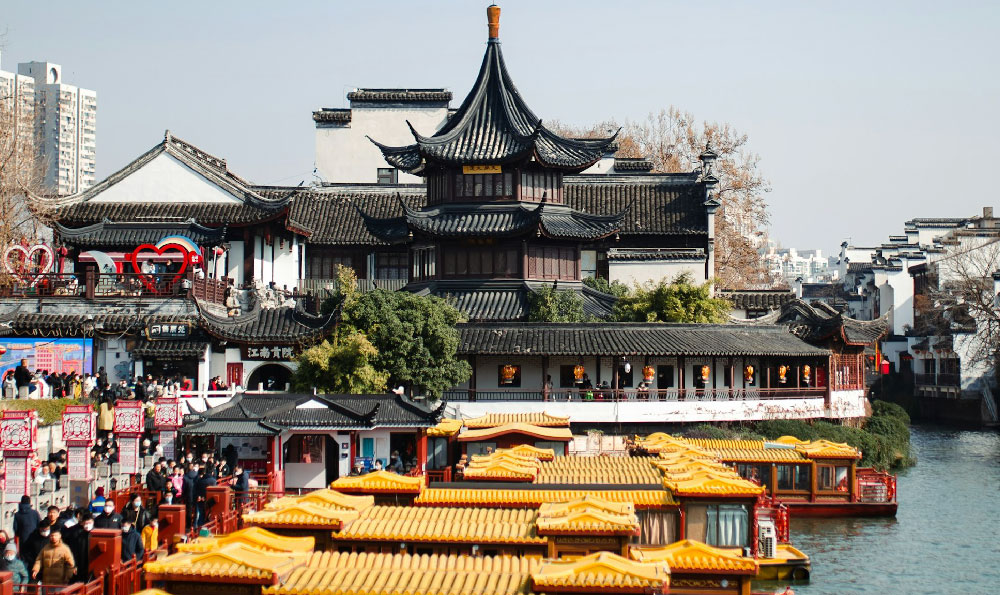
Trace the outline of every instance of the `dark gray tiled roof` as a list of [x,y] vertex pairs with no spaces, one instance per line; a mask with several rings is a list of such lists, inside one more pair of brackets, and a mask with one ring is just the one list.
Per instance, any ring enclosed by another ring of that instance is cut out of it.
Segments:
[[847,268],[848,272],[854,273],[858,273],[873,272],[872,262],[849,262]]
[[417,102],[423,103],[428,102],[450,102],[453,97],[451,91],[442,88],[432,89],[404,89],[386,88],[382,89],[372,88],[361,88],[348,93],[347,97],[349,101],[354,102],[400,103]]
[[86,330],[92,325],[103,333],[128,334],[134,335],[141,332],[150,324],[164,322],[178,322],[189,321],[194,322],[193,318],[180,315],[146,315],[101,313],[99,307],[95,305],[91,314],[17,312],[9,314],[0,314],[0,334],[15,335],[75,337],[92,334]]
[[89,226],[73,228],[54,223],[53,230],[59,239],[66,245],[84,248],[118,247],[131,248],[144,244],[154,244],[165,237],[173,235],[183,235],[201,246],[214,246],[224,241],[226,226],[212,228],[203,226],[192,220],[176,223],[116,223],[106,220]]
[[538,231],[548,237],[590,240],[606,237],[617,232],[621,225],[623,213],[611,215],[595,215],[579,212],[563,205],[512,203],[490,203],[486,204],[451,204],[415,209],[403,205],[403,217],[374,218],[366,213],[364,219],[370,233],[389,243],[403,242],[410,237],[411,233],[434,237],[509,237]]
[[265,308],[251,310],[237,317],[223,318],[202,311],[200,324],[208,333],[220,339],[238,341],[243,343],[294,344],[320,339],[333,329],[336,323],[335,316],[314,316],[292,307]]
[[653,163],[649,159],[643,158],[624,158],[616,157],[614,161],[614,169],[617,171],[629,171],[648,172],[653,170]]
[[181,434],[192,435],[239,436],[273,436],[281,433],[282,429],[278,427],[273,427],[268,424],[253,420],[240,421],[207,419],[202,421],[184,425],[180,430]]
[[[202,224],[236,225],[271,219],[283,213],[288,201],[266,199],[254,191],[248,182],[229,171],[225,160],[215,157],[188,143],[171,135],[168,130],[163,141],[121,169],[87,190],[67,198],[56,209],[56,220],[63,225],[74,226],[101,222],[106,219],[119,222],[188,220],[193,218]],[[93,199],[109,188],[120,182],[163,153],[171,155],[233,197],[234,202],[190,203],[144,203],[100,202]]]
[[703,261],[708,257],[703,249],[699,248],[690,249],[678,248],[652,248],[648,249],[610,249],[607,254],[608,260],[615,261],[663,261],[680,260]]
[[851,345],[871,345],[888,332],[888,314],[875,320],[863,321],[846,317],[831,306],[822,302],[809,303],[796,299],[783,306],[779,321],[791,325],[794,333],[805,340],[815,343],[825,342],[831,338],[837,338]]
[[160,341],[140,340],[131,352],[132,356],[143,357],[174,358],[193,358],[202,359],[208,346],[208,342],[198,341],[178,341],[166,340]]
[[622,223],[621,232],[622,238],[631,235],[664,235],[668,234],[707,235],[708,227],[708,217],[704,203],[705,199],[704,187],[693,174],[619,175],[607,174],[564,176],[564,200],[567,205],[579,211],[601,215],[610,215],[627,211]]
[[700,324],[616,323],[576,324],[536,323],[470,323],[459,326],[461,338],[459,353],[485,355],[565,355],[569,356],[606,355],[624,356],[657,355],[757,356],[770,355],[803,356],[826,356],[829,350],[813,346],[792,334],[787,325],[753,326]]
[[735,309],[750,310],[776,309],[796,298],[792,290],[732,290],[722,289],[717,292],[717,297],[730,301]]
[[352,118],[352,113],[350,109],[344,109],[325,108],[313,112],[313,120],[318,123],[350,123]]
[[412,172],[422,171],[425,161],[454,166],[468,164],[503,164],[524,162],[533,157],[543,166],[578,171],[586,168],[600,159],[613,139],[571,139],[562,137],[546,128],[524,101],[507,72],[498,40],[489,40],[477,81],[461,105],[441,129],[430,136],[424,136],[411,128],[416,143],[403,147],[388,147],[372,140],[382,151],[386,161],[395,167]]
[[[433,282],[415,291],[418,295],[434,295],[444,299],[467,314],[470,321],[513,321],[524,320],[528,317],[530,308],[529,296],[534,290],[549,284],[540,282],[506,281],[502,280],[488,281],[469,280],[471,281],[455,281]],[[584,313],[595,318],[606,318],[611,314],[616,298],[578,283],[560,283],[560,290],[579,292],[582,297]]]

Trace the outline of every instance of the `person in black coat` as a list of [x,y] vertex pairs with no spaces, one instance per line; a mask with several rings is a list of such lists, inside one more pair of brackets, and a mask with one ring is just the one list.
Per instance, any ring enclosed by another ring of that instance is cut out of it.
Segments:
[[242,505],[246,503],[248,498],[249,484],[249,474],[239,465],[237,465],[234,470],[234,478],[232,488],[236,494],[238,504]]
[[158,494],[164,492],[166,487],[166,480],[163,475],[161,463],[158,461],[154,463],[153,467],[146,475],[146,489],[158,493]]
[[142,500],[140,495],[136,494],[130,503],[126,506],[122,512],[122,517],[123,523],[127,521],[134,527],[137,533],[142,531],[149,523],[151,517],[146,508],[142,506]]
[[115,512],[113,501],[106,501],[103,512],[94,519],[94,526],[98,529],[121,529],[122,525],[122,516]]
[[41,518],[37,511],[31,508],[31,499],[28,495],[23,495],[18,506],[18,511],[14,514],[13,523],[13,531],[19,542],[23,546],[27,541],[31,534],[38,528]]
[[20,553],[22,560],[27,568],[31,568],[34,564],[36,558],[44,546],[49,542],[50,528],[47,520],[43,519],[36,529],[22,545]]
[[135,558],[141,562],[144,554],[144,547],[142,543],[140,532],[136,529],[130,521],[126,519],[122,525],[121,558],[122,562],[127,562]]
[[77,568],[76,581],[83,582],[88,582],[91,577],[89,566],[90,534],[95,526],[95,519],[93,514],[86,509],[81,509],[79,522],[68,529],[64,533],[64,541],[73,555]]
[[195,526],[199,527],[207,521],[207,517],[206,510],[208,505],[207,500],[207,488],[217,485],[217,479],[204,468],[199,471],[198,479],[196,480],[194,489],[196,500],[196,513]]
[[193,525],[195,510],[196,499],[195,488],[195,484],[198,478],[198,469],[197,464],[191,464],[187,465],[187,470],[184,476],[182,488],[181,492],[181,496],[185,505],[189,524]]

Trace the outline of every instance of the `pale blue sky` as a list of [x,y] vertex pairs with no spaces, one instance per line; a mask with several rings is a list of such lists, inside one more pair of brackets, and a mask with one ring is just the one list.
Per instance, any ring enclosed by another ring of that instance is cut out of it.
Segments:
[[[1000,2],[767,2],[595,1],[553,2],[509,0],[502,3],[501,37],[508,66],[523,95],[541,118],[583,124],[610,118],[633,119],[672,104],[704,120],[727,121],[748,135],[774,190],[769,195],[773,237],[789,247],[833,249],[849,236],[857,244],[882,241],[913,216],[972,216],[985,205],[1000,205],[990,181],[997,155]],[[456,106],[474,80],[483,50],[486,2],[455,1],[395,2],[134,2],[49,2],[12,0],[0,14],[0,31],[6,30],[2,68],[15,71],[17,61],[45,60],[62,64],[64,81],[98,91],[98,178],[102,178],[157,143],[166,129],[229,161],[231,169],[254,182],[292,184],[311,179],[314,143],[311,110],[345,105],[344,93],[352,87],[443,86],[455,91]]]

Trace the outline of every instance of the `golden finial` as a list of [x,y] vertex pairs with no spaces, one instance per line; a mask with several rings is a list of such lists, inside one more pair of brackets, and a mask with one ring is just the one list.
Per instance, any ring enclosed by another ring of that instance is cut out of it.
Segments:
[[489,32],[489,39],[498,39],[499,35],[499,21],[501,9],[497,5],[493,4],[487,8],[487,12]]

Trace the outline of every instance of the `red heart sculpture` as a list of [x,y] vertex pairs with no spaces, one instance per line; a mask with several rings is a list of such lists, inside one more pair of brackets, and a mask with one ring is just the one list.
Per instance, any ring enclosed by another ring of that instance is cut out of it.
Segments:
[[[40,279],[44,275],[50,271],[54,262],[54,255],[51,248],[45,244],[37,244],[27,248],[20,244],[12,244],[4,251],[3,258],[4,267],[7,273],[17,277],[19,281],[33,287]],[[32,261],[36,252],[44,258],[38,264],[37,272],[32,275],[30,271]],[[17,254],[21,255],[20,262],[15,262],[13,258]]]
[[190,263],[191,255],[189,251],[182,245],[173,243],[168,243],[158,248],[151,244],[144,244],[139,246],[129,255],[128,260],[132,265],[133,269],[145,287],[152,293],[162,293],[161,289],[157,288],[155,280],[147,274],[142,272],[138,259],[139,253],[150,252],[159,255],[172,251],[179,251],[183,256],[180,269],[168,283],[168,287],[172,287],[183,275]]

